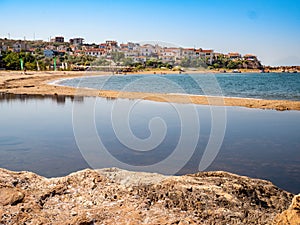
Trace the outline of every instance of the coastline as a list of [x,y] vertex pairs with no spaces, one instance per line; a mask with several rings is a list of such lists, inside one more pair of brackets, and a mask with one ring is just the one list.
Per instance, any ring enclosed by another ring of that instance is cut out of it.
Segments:
[[[266,109],[270,109],[282,111],[287,110],[296,110],[300,111],[300,101],[280,100],[266,100],[262,99],[240,98],[225,97],[203,96],[194,95],[174,94],[149,93],[137,92],[123,92],[107,90],[98,90],[68,87],[55,84],[56,80],[88,76],[109,75],[109,72],[96,72],[98,71],[89,72],[67,71],[68,72],[58,71],[28,72],[25,74],[20,71],[0,71],[0,93],[5,94],[45,95],[54,95],[92,97],[114,98],[135,99],[141,99],[160,102],[185,103],[188,104],[211,105],[220,106],[235,106],[251,108]],[[216,71],[187,71],[184,73],[219,73]],[[143,71],[136,73],[127,73],[130,74],[152,74],[158,71]],[[166,71],[163,73],[172,74],[178,74],[178,71]]]
[[[96,171],[87,169],[73,173],[64,177],[46,178],[30,172],[13,172],[0,168],[0,219],[5,224],[16,224],[29,222],[35,224],[43,223],[78,224],[123,224],[127,223],[138,224],[171,224],[198,224],[204,222],[221,224],[225,223],[262,224],[288,224],[292,221],[299,221],[299,207],[300,197],[278,188],[268,181],[241,176],[226,172],[219,171],[198,173],[173,177],[156,174],[126,171],[113,168],[104,169]],[[109,98],[143,99],[152,101],[163,102],[189,103],[204,105],[215,105],[238,106],[252,108],[284,110],[300,110],[300,102],[292,101],[253,99],[248,98],[214,97],[192,95],[108,91],[67,87],[54,83],[61,79],[70,79],[85,76],[108,75],[108,73],[96,72],[30,72],[26,75],[13,72],[0,72],[0,94],[10,94],[68,96],[95,96]]]

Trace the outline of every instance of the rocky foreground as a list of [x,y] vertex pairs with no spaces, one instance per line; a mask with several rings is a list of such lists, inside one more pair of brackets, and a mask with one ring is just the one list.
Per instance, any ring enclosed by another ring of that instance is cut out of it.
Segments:
[[300,224],[300,196],[295,197],[291,206],[293,195],[278,188],[268,181],[244,177],[224,172],[205,172],[183,176],[166,176],[155,174],[136,172],[130,172],[113,168],[96,171],[92,170],[85,170],[71,174],[65,177],[48,179],[29,172],[16,172],[0,169],[0,224],[77,224],[81,225],[114,224],[241,224]]

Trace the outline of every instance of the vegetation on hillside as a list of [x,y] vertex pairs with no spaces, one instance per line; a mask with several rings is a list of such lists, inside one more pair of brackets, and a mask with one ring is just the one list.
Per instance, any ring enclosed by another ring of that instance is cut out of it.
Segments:
[[211,69],[221,69],[219,68],[228,69],[243,69],[241,68],[248,69],[262,69],[263,67],[259,61],[258,60],[248,61],[250,60],[238,59],[230,59],[226,57],[222,56],[218,56],[213,62],[211,66],[208,67]]
[[[45,57],[43,52],[38,48],[32,53],[20,51],[19,53],[10,51],[2,51],[0,61],[0,68],[4,68],[8,70],[21,70],[21,65],[20,60],[23,60],[24,69],[29,70],[52,70],[54,63],[54,58]],[[95,61],[96,57],[84,55],[79,56],[67,55],[55,55],[56,63],[60,65],[63,64],[67,66],[63,69],[68,70],[72,69],[72,66],[81,65],[87,66],[91,65],[91,63]]]

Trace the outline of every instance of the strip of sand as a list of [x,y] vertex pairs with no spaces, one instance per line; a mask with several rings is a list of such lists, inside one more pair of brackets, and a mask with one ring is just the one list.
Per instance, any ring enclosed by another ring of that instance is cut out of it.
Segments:
[[[108,75],[108,72],[63,72],[59,71],[55,72],[29,72],[25,75],[24,73],[13,71],[10,72],[6,71],[0,71],[0,93],[15,94],[40,95],[52,95],[75,96],[96,96],[108,98],[142,99],[160,102],[187,103],[203,105],[213,105],[238,106],[252,108],[283,110],[300,110],[300,101],[278,100],[265,100],[259,99],[237,98],[204,96],[173,94],[150,93],[132,92],[109,91],[67,87],[48,84],[51,82],[61,79],[89,76],[102,75]],[[149,74],[154,72],[147,71]]]

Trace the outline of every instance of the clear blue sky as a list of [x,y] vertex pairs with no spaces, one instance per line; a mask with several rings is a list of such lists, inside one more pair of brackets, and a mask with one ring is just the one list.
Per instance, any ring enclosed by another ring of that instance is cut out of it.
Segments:
[[51,0],[26,0],[0,0],[0,37],[8,37],[9,32],[11,38],[28,39],[33,39],[35,33],[36,39],[48,40],[50,36],[63,35],[67,39],[79,36],[85,38],[86,42],[92,42],[99,43],[108,39],[112,39],[122,42],[133,41],[137,42],[144,41],[162,41],[185,47],[194,47],[211,48],[218,52],[228,53],[236,50],[242,54],[249,53],[257,54],[262,62],[266,65],[285,65],[289,64],[300,65],[300,0],[184,0],[180,1],[174,0],[123,0],[96,0],[92,1],[86,0]]

